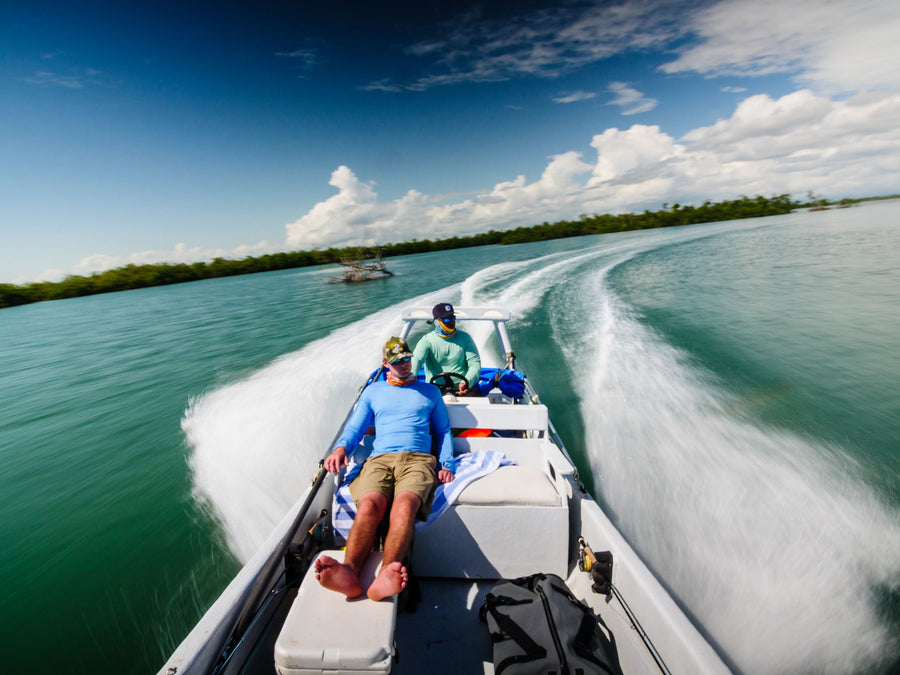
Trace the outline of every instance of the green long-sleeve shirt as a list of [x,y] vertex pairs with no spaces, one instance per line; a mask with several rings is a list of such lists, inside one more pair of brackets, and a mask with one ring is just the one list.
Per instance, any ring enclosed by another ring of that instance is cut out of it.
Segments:
[[435,332],[428,333],[421,338],[414,349],[412,362],[413,372],[418,372],[419,366],[424,365],[426,378],[429,382],[434,375],[443,372],[454,372],[465,376],[468,381],[470,389],[476,387],[479,379],[481,367],[480,357],[474,341],[468,333],[457,329],[453,335],[445,338],[440,336]]

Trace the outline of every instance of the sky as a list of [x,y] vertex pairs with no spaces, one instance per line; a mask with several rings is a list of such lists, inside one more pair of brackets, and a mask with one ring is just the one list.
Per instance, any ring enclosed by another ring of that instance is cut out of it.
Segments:
[[800,0],[511,1],[425,0],[386,3],[282,1],[84,2],[0,0],[0,284],[54,281],[134,263],[183,262],[252,256],[281,251],[440,238],[576,218],[583,214],[633,212],[762,194],[839,198],[900,194],[900,4],[895,0]]

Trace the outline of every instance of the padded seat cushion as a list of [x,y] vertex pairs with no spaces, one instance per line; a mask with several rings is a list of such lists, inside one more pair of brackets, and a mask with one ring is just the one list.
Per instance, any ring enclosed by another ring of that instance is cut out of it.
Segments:
[[520,506],[564,506],[563,500],[546,474],[534,467],[514,465],[501,467],[491,473],[472,482],[458,497],[457,504],[462,505],[495,506],[511,505]]

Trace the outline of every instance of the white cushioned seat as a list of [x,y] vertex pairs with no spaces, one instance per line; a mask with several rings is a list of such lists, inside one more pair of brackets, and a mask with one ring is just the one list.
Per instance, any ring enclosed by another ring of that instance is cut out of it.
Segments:
[[520,466],[502,466],[491,473],[474,481],[462,492],[457,501],[457,505],[471,505],[490,506],[497,505],[514,506],[518,505],[533,506],[564,506],[562,498],[545,473],[534,467]]
[[412,552],[412,568],[415,574],[428,577],[469,578],[513,578],[538,572],[553,573],[567,577],[569,514],[566,499],[543,471],[533,466],[514,465],[501,467],[467,486],[452,505],[432,524],[416,532]]

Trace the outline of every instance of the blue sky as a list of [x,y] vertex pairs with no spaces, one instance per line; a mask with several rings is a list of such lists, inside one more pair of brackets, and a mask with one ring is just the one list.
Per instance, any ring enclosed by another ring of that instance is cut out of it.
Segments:
[[188,262],[288,250],[450,236],[576,217],[583,213],[611,213],[760,194],[867,196],[900,192],[900,4],[892,0],[759,0],[623,2],[468,2],[364,3],[260,2],[40,2],[0,3],[0,282],[19,283],[89,273],[134,262]]

